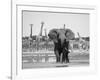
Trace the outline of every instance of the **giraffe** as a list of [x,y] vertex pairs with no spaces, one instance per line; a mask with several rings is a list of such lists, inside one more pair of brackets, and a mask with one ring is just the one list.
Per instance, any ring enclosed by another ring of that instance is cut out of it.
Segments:
[[33,41],[32,38],[32,30],[33,24],[30,24],[31,29],[30,30],[31,33],[30,34],[29,40],[30,42],[29,46],[31,47]]
[[30,36],[32,39],[32,30],[33,24],[30,24],[31,30]]
[[44,24],[44,22],[41,22],[41,27],[40,32],[36,39],[36,41],[40,42],[42,38],[42,32]]
[[65,26],[66,26],[64,23],[64,28],[65,30]]
[[41,22],[41,27],[39,36],[42,36],[42,29],[43,31],[44,22]]
[[85,42],[84,38],[83,40],[82,38],[79,33],[80,32],[77,32],[79,39],[80,42]]
[[36,37],[36,46],[38,51],[39,47],[38,49],[40,42],[42,39],[42,34],[44,23],[45,22],[41,22],[41,27],[39,35]]
[[80,52],[83,48],[87,48],[85,49],[88,50],[88,42],[86,40],[82,39],[82,38],[79,33],[80,32],[77,32],[79,39],[79,46]]

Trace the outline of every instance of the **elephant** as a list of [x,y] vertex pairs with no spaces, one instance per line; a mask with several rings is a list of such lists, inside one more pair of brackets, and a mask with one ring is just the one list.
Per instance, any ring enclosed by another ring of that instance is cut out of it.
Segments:
[[53,29],[49,31],[48,35],[49,39],[51,39],[54,43],[54,51],[56,58],[56,62],[58,63],[59,62],[64,63],[68,63],[69,61],[68,55],[69,51],[69,40],[76,38],[75,37],[74,32],[73,34],[72,30],[68,29]]

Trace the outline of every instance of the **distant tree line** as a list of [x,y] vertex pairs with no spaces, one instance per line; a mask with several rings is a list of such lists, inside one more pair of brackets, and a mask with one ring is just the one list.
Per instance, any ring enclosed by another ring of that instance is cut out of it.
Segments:
[[[88,37],[82,37],[82,39],[86,41],[90,41],[90,38]],[[77,41],[80,39],[78,37],[74,39]]]
[[[22,37],[22,40],[28,40],[30,37],[28,36],[24,36],[26,37]],[[87,41],[90,41],[90,38],[88,37],[83,37],[81,38]],[[37,36],[38,35],[35,35],[31,37],[32,39],[32,40],[36,40]],[[46,36],[42,36],[42,41],[46,41]],[[77,41],[80,39],[78,37],[74,39]]]

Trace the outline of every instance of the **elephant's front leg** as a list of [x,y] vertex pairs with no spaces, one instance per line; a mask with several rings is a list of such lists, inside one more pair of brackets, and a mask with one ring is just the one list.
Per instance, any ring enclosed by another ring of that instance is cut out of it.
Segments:
[[66,56],[65,61],[65,63],[69,63],[69,56],[68,58],[69,51],[67,49],[65,56]]
[[62,63],[64,63],[66,59],[66,52],[63,48],[62,57]]
[[56,60],[57,63],[60,62],[60,55],[58,50],[55,50]]

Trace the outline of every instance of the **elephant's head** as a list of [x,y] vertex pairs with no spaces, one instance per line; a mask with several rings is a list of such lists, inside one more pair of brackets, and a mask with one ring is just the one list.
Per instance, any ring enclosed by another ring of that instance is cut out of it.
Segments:
[[58,43],[60,39],[61,43],[62,42],[66,39],[68,41],[75,38],[75,36],[73,32],[71,31],[73,30],[67,29],[54,29],[50,30],[50,31],[48,35],[51,40],[53,40],[54,43]]

